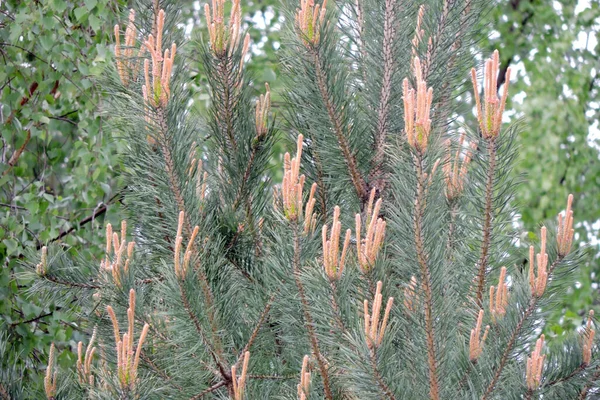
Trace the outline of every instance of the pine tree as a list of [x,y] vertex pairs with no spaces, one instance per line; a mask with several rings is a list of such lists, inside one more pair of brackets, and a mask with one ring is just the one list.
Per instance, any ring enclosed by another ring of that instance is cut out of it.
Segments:
[[[89,342],[77,345],[77,370],[57,372],[53,347],[46,378],[46,398],[135,399],[149,398],[316,399],[582,399],[594,395],[600,368],[595,356],[593,312],[579,334],[547,343],[540,333],[546,311],[559,300],[581,255],[572,249],[574,217],[571,197],[556,223],[548,222],[531,239],[528,257],[524,254],[512,192],[519,182],[510,178],[519,124],[505,125],[502,116],[508,97],[510,71],[499,95],[497,51],[483,64],[483,73],[468,69],[485,4],[476,0],[415,3],[367,0],[316,4],[311,0],[288,3],[283,61],[288,85],[283,123],[275,123],[268,86],[257,100],[251,94],[253,82],[243,67],[252,44],[243,30],[241,2],[216,0],[204,7],[209,38],[184,50],[174,2],[137,3],[125,27],[115,26],[115,68],[104,84],[111,93],[111,103],[105,106],[107,120],[127,143],[125,205],[131,217],[118,230],[107,224],[105,257],[92,265],[71,258],[58,247],[46,247],[33,269],[38,278],[32,291],[45,294],[50,302],[71,302],[81,307],[81,326],[89,332]],[[199,59],[207,78],[212,105],[202,122],[189,110],[185,77],[194,59]],[[296,153],[284,155],[282,184],[273,184],[269,167],[278,131],[289,133]],[[463,110],[456,96],[475,96],[478,126],[461,126]],[[471,79],[469,95],[461,87]]]

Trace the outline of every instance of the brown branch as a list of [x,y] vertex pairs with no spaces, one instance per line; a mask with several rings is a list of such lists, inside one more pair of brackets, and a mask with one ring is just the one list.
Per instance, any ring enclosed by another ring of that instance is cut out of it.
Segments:
[[167,373],[159,368],[146,354],[143,350],[142,350],[140,354],[140,358],[148,365],[159,375],[166,381],[181,392],[181,391],[185,390],[183,388],[174,382],[173,381],[171,377],[167,375]]
[[597,367],[596,371],[592,376],[589,382],[581,391],[579,396],[579,400],[585,400],[589,391],[597,380],[600,379],[600,367]]
[[580,373],[584,371],[588,365],[584,363],[582,363],[568,375],[564,377],[555,379],[555,380],[549,382],[544,386],[553,386],[553,385],[567,381],[578,375]]
[[481,255],[477,264],[478,271],[476,281],[477,281],[476,298],[477,308],[481,309],[483,305],[483,295],[485,288],[486,271],[489,259],[489,250],[491,242],[491,236],[493,213],[493,199],[494,179],[496,164],[496,147],[495,138],[490,138],[488,141],[489,167],[487,171],[487,179],[485,193],[485,206],[484,213],[483,236],[481,248]]
[[421,153],[417,153],[416,157],[417,181],[417,192],[415,202],[415,219],[414,223],[415,235],[415,243],[418,261],[421,271],[423,288],[425,295],[425,324],[429,371],[430,394],[431,400],[439,400],[439,387],[437,375],[437,364],[435,346],[433,306],[433,295],[431,285],[431,276],[424,244],[424,239],[422,229],[422,221],[424,209],[424,197],[426,181],[426,177],[423,168],[423,162]]
[[304,288],[300,278],[300,247],[298,231],[298,225],[294,222],[293,229],[294,254],[293,261],[293,273],[296,285],[298,289],[303,311],[306,326],[313,353],[316,359],[323,381],[325,396],[328,400],[333,400],[333,395],[330,386],[328,371],[320,351],[318,341],[314,329],[313,320],[309,310],[309,305],[305,295]]
[[377,361],[376,354],[374,350],[370,352],[371,354],[371,361],[373,369],[374,376],[377,383],[382,391],[389,400],[395,400],[395,396],[391,390],[387,385],[383,379],[383,378],[379,372],[377,365]]
[[246,352],[249,351],[259,332],[272,306],[272,304],[275,299],[278,291],[272,295],[269,299],[265,308],[261,314],[257,323],[247,343],[244,347],[239,356],[235,364],[236,368],[242,360]]
[[185,309],[193,323],[204,345],[216,364],[223,379],[227,382],[231,382],[231,375],[228,368],[220,358],[220,357],[212,348],[204,333],[201,323],[196,315],[191,308],[185,291],[181,282],[179,282],[180,290],[181,297],[183,305]]
[[297,379],[297,374],[290,374],[288,375],[248,375],[249,380],[250,379],[265,380],[280,380]]
[[194,396],[189,399],[192,400],[197,400],[201,398],[205,395],[215,391],[216,390],[228,384],[224,381],[222,381],[206,389],[197,395]]
[[352,153],[342,125],[342,117],[336,107],[329,95],[327,80],[324,72],[321,67],[321,63],[318,51],[313,50],[313,54],[315,69],[317,85],[331,123],[343,156],[349,171],[350,177],[357,194],[361,202],[365,201],[367,196],[367,189],[365,181],[361,175],[355,158]]
[[47,274],[42,277],[49,281],[57,284],[65,286],[72,287],[87,289],[99,289],[102,287],[97,285],[92,284],[88,284],[76,282],[69,282],[60,280],[57,278]]
[[23,144],[16,150],[14,152],[7,163],[8,167],[5,171],[4,169],[2,176],[6,176],[12,169],[13,167],[18,161],[20,157],[24,151],[31,138],[31,134],[30,130],[27,130],[25,140]]
[[[70,234],[76,230],[89,223],[93,221],[98,217],[102,215],[106,212],[108,207],[111,203],[122,195],[122,191],[120,191],[111,197],[107,203],[103,203],[100,207],[95,208],[92,214],[78,222],[77,224],[72,226],[68,229],[60,232],[57,236],[49,240],[48,243],[52,243],[61,239]],[[43,245],[38,243],[37,250],[40,250]]]

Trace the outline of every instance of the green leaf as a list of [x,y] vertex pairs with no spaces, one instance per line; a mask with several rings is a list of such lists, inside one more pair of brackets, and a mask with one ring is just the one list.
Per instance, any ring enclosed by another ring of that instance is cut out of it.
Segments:
[[74,10],[74,14],[78,22],[82,23],[86,21],[86,17],[88,13],[88,12],[87,8],[83,7],[79,7]]

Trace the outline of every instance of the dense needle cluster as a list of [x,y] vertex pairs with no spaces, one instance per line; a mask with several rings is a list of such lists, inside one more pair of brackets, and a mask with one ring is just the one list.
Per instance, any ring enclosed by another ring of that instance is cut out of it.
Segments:
[[501,318],[506,314],[506,309],[508,305],[508,300],[509,296],[508,291],[508,287],[505,281],[506,279],[507,268],[502,266],[497,287],[493,286],[494,285],[490,286],[490,292],[489,307],[493,322]]
[[538,389],[540,385],[542,377],[546,355],[543,355],[542,352],[544,344],[545,336],[542,334],[540,338],[536,342],[535,347],[533,351],[529,357],[527,357],[526,366],[526,383],[529,390],[534,391]]
[[339,221],[340,213],[340,207],[336,206],[334,209],[334,213],[332,226],[329,238],[327,236],[328,230],[327,225],[323,225],[322,232],[323,256],[323,263],[325,270],[325,272],[329,279],[333,281],[338,280],[341,278],[344,268],[351,237],[351,230],[347,229],[344,240],[341,255],[339,253],[339,247],[341,232],[341,221]]
[[416,89],[411,87],[407,78],[404,79],[403,88],[405,131],[409,145],[416,150],[423,153],[427,148],[429,136],[431,132],[431,118],[430,116],[433,98],[433,88],[427,87],[427,83],[423,76],[421,63],[419,57],[414,57],[413,72],[416,83]]
[[316,215],[313,211],[316,202],[315,195],[317,188],[316,182],[311,187],[309,197],[304,210],[303,191],[305,180],[305,176],[300,174],[300,166],[302,154],[303,140],[303,135],[299,134],[297,141],[297,147],[296,156],[290,159],[290,154],[286,153],[284,157],[284,174],[281,189],[281,197],[284,215],[288,220],[293,221],[303,220],[304,232],[306,235],[310,231],[314,231],[316,223]]
[[[535,249],[534,251],[534,246],[530,246],[529,251],[529,276],[531,291],[533,296],[541,297],[545,290],[548,278],[548,272],[547,268],[548,262],[548,255],[546,252],[546,234],[547,232],[546,227],[541,227],[541,248],[539,253],[534,257]],[[534,264],[537,268],[537,272],[534,268]]]
[[142,87],[142,91],[145,103],[154,107],[166,107],[170,93],[170,82],[174,60],[176,53],[176,45],[173,43],[170,50],[166,49],[162,53],[162,44],[164,31],[165,15],[164,10],[159,10],[156,21],[156,37],[152,34],[150,34],[144,44],[151,57],[152,67],[150,75],[150,60],[144,60],[144,75],[145,83]]
[[365,273],[372,269],[378,254],[383,245],[385,234],[386,223],[383,219],[379,217],[382,205],[382,198],[378,199],[373,208],[373,202],[375,195],[375,188],[371,192],[366,212],[367,217],[366,224],[367,229],[363,240],[362,234],[362,222],[360,213],[355,215],[355,229],[357,248],[358,263],[363,273]]
[[478,316],[475,328],[471,330],[469,345],[469,358],[471,362],[476,362],[479,357],[483,351],[483,346],[489,333],[490,327],[489,325],[485,327],[485,330],[482,337],[481,335],[482,331],[482,326],[484,311],[480,309]]
[[484,85],[484,103],[481,102],[477,80],[477,74],[474,68],[471,71],[471,75],[476,103],[477,116],[479,123],[481,132],[484,139],[492,139],[498,137],[502,123],[502,117],[506,104],[510,80],[511,68],[507,68],[505,79],[505,85],[501,99],[498,98],[498,88],[497,81],[499,74],[499,52],[495,50],[492,57],[485,62]]
[[[233,0],[231,8],[228,27],[225,22],[225,0],[212,0],[212,10],[210,4],[205,4],[204,8],[210,43],[212,51],[216,57],[223,57],[228,54],[230,55],[237,50],[240,42],[240,38],[242,18],[241,6],[239,0]],[[242,47],[242,55],[246,54],[248,50],[250,42],[250,36],[246,33]]]
[[135,242],[132,241],[128,243],[126,240],[127,227],[127,223],[124,219],[121,223],[121,233],[120,238],[118,233],[113,231],[112,225],[109,222],[106,227],[106,238],[105,257],[101,264],[101,270],[105,271],[111,274],[116,285],[120,287],[122,284],[123,277],[128,275],[130,263],[133,257]]
[[[117,70],[122,83],[126,86],[131,82],[137,79],[137,74],[139,66],[138,60],[134,57],[134,53],[136,41],[137,33],[135,25],[135,12],[132,8],[129,14],[129,18],[125,33],[125,37],[124,48],[121,47],[119,24],[114,26],[115,43],[115,47],[114,51]],[[143,47],[139,50],[137,58],[141,57],[144,51]]]
[[476,143],[471,143],[468,147],[462,158],[463,150],[462,150],[466,135],[463,133],[460,137],[458,145],[458,148],[454,154],[451,154],[450,141],[447,141],[447,149],[446,158],[443,165],[443,169],[446,186],[445,194],[449,201],[452,201],[459,197],[463,191],[468,167],[471,161],[472,155],[476,148]]
[[129,308],[127,309],[128,325],[128,331],[121,336],[118,320],[112,306],[107,306],[107,311],[112,322],[116,347],[117,361],[117,371],[118,381],[122,390],[133,390],[137,382],[139,364],[143,345],[149,330],[149,325],[145,324],[139,337],[137,347],[134,348],[135,300],[135,292],[132,288],[129,293]]
[[97,334],[97,330],[98,329],[94,328],[91,338],[84,354],[83,349],[83,342],[79,341],[77,348],[77,362],[76,366],[78,377],[80,383],[85,383],[91,386],[95,385],[94,384],[94,377],[92,374],[92,363],[94,356],[96,352],[96,348],[94,344]]
[[296,10],[295,23],[301,38],[306,45],[317,45],[320,39],[320,31],[322,28],[325,21],[327,0],[324,0],[322,4],[315,5],[314,0],[300,0],[300,8]]
[[364,299],[364,322],[365,336],[368,348],[372,350],[380,346],[384,336],[394,299],[392,296],[388,299],[382,320],[381,318],[382,294],[382,282],[378,281],[371,311],[369,314],[369,304],[368,300]]

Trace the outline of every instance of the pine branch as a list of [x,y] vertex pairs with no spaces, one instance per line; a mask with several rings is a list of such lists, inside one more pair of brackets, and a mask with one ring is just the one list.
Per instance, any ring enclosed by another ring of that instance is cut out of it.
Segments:
[[341,116],[330,96],[328,89],[327,78],[322,68],[320,56],[317,50],[312,49],[312,55],[315,68],[317,86],[331,123],[348,169],[349,174],[356,192],[361,202],[366,201],[367,195],[367,187],[365,182],[359,171],[357,162],[351,150],[345,134]]
[[422,224],[424,208],[424,198],[426,181],[426,177],[423,168],[423,159],[419,151],[415,158],[416,165],[417,181],[417,189],[415,203],[414,234],[417,257],[421,270],[423,289],[425,293],[425,324],[429,371],[430,395],[432,400],[439,400],[439,386],[437,376],[437,362],[435,346],[434,328],[433,323],[434,319],[433,312],[433,296],[431,284],[431,274],[424,245],[424,239],[422,229]]
[[595,383],[599,378],[600,380],[600,367],[598,367],[593,375],[589,381],[581,391],[579,396],[579,400],[585,400],[587,397],[589,390],[593,388]]
[[495,137],[488,138],[488,146],[489,166],[487,172],[487,179],[485,193],[485,199],[484,220],[482,236],[481,254],[478,263],[476,298],[477,308],[481,309],[483,305],[483,294],[485,290],[485,285],[486,275],[489,258],[489,250],[491,242],[493,211],[493,196],[496,161],[496,146]]
[[395,396],[391,390],[387,385],[383,379],[379,371],[377,364],[377,359],[375,349],[371,349],[371,361],[373,369],[373,373],[376,381],[383,394],[390,400],[395,400]]
[[328,400],[333,400],[333,395],[330,386],[328,371],[319,348],[318,340],[314,328],[313,320],[309,310],[309,305],[305,294],[304,287],[301,281],[300,274],[300,256],[301,250],[297,223],[292,223],[293,235],[294,256],[293,261],[293,272],[295,281],[299,294],[302,306],[306,326],[313,353],[315,356],[323,381],[325,396]]
[[256,339],[269,313],[273,303],[279,291],[276,291],[269,299],[265,308],[261,314],[257,323],[247,343],[244,347],[239,356],[235,364],[236,368],[238,367],[240,362],[242,362],[244,356],[250,349],[253,343]]
[[388,133],[388,121],[392,88],[392,77],[394,69],[394,61],[393,46],[395,39],[395,29],[393,22],[395,19],[395,0],[385,0],[385,11],[383,39],[383,78],[380,93],[380,100],[377,115],[377,125],[374,143],[374,156],[372,162],[372,169],[370,179],[371,183],[378,179],[380,180],[374,185],[381,194],[385,185],[385,178],[380,177],[384,161],[386,140]]
[[[182,193],[180,189],[181,183],[176,173],[175,167],[170,149],[170,143],[168,143],[168,131],[167,120],[164,108],[160,106],[156,109],[159,130],[158,134],[161,150],[163,155],[170,188],[174,196],[180,212],[185,212],[184,228],[189,238],[192,234],[192,227],[189,218],[189,214],[186,209]],[[199,275],[205,302],[207,307],[209,320],[213,330],[213,335],[216,340],[216,335],[217,329],[213,307],[213,297],[208,280],[204,272],[202,267],[198,261],[195,268]],[[191,250],[198,260],[198,251],[194,243]]]
[[218,71],[217,79],[219,79],[223,91],[222,98],[219,98],[220,103],[217,107],[219,114],[218,121],[220,125],[221,132],[227,137],[234,152],[237,152],[237,142],[234,135],[233,122],[233,113],[234,103],[232,89],[235,85],[231,76],[232,72],[233,64],[229,55],[225,54],[218,62],[217,72]]
[[92,284],[88,284],[76,282],[73,282],[63,281],[59,279],[48,274],[46,274],[45,276],[44,274],[44,279],[57,284],[71,288],[96,289],[98,289],[102,286]]
[[175,388],[181,392],[185,391],[184,390],[183,388],[174,382],[173,381],[172,377],[168,376],[168,374],[157,366],[146,354],[143,350],[140,354],[140,357],[144,362],[146,364],[166,381]]
[[225,381],[227,382],[231,381],[231,375],[229,372],[229,368],[225,365],[223,360],[221,359],[220,352],[218,353],[213,349],[205,335],[201,323],[196,315],[191,308],[190,304],[184,289],[182,282],[179,282],[182,303],[185,309],[193,323],[195,328],[201,339],[205,347],[211,356],[218,368],[220,373]]
[[[500,359],[500,362],[496,371],[481,400],[487,400],[494,390],[499,379],[517,341],[527,319],[533,314],[537,307],[538,297],[532,295],[527,308],[521,317],[510,337],[503,353]],[[558,256],[548,270],[548,278],[549,280],[555,268],[559,265],[563,258],[564,257]]]
[[[92,214],[79,221],[76,225],[74,223],[69,229],[60,232],[57,236],[49,240],[48,243],[52,243],[61,239],[70,234],[76,230],[89,223],[94,221],[98,217],[104,214],[108,209],[108,205],[112,204],[112,202],[121,197],[123,190],[121,190],[111,197],[108,202],[102,203],[97,207],[93,210]],[[37,250],[40,250],[43,246],[41,243],[37,245]]]
[[194,396],[189,399],[192,400],[196,400],[200,399],[204,396],[217,390],[222,387],[227,385],[226,381],[221,381],[206,389],[197,395]]

